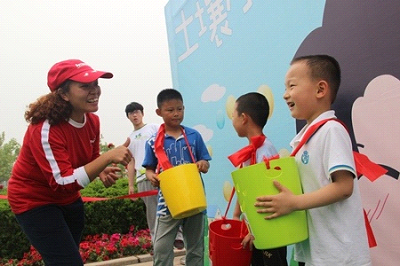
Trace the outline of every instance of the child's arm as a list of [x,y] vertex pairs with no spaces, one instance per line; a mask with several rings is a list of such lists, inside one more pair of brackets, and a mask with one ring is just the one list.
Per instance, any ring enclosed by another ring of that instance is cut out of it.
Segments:
[[247,236],[245,236],[241,243],[243,248],[244,249],[248,248],[251,252],[253,249],[253,242],[255,238],[254,237],[254,236],[249,233],[248,232]]
[[259,213],[271,213],[271,215],[266,216],[265,219],[272,219],[297,210],[305,210],[328,205],[346,199],[352,195],[353,187],[353,180],[354,176],[351,172],[342,170],[332,173],[332,178],[333,182],[326,186],[312,192],[300,195],[294,195],[290,190],[283,186],[278,182],[274,180],[274,185],[279,189],[280,193],[276,195],[262,196],[257,198],[255,205],[257,207],[261,207],[256,211]]
[[209,162],[206,160],[200,160],[196,162],[197,167],[199,171],[199,172],[206,173],[207,173],[210,166]]
[[241,212],[240,206],[238,201],[236,201],[235,209],[234,210],[233,215],[233,219],[236,220],[240,220]]
[[136,180],[136,173],[134,157],[132,157],[132,159],[127,166],[128,184],[128,194],[132,194],[136,191],[134,191],[134,187]]

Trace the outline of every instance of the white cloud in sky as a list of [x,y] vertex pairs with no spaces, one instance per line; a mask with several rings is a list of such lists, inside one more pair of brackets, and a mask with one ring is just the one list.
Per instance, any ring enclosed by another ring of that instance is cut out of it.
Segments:
[[202,102],[208,102],[212,101],[215,102],[221,99],[224,95],[226,91],[226,88],[217,84],[212,84],[207,89],[206,88],[202,94],[201,99]]
[[201,135],[204,141],[204,142],[208,142],[213,136],[213,130],[212,130],[208,128],[204,125],[203,124],[199,124],[192,127],[193,128],[198,131]]

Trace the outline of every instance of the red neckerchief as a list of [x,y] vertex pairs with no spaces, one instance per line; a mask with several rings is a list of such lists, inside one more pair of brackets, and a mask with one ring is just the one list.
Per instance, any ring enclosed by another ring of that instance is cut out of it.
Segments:
[[[168,169],[173,167],[168,158],[164,150],[165,130],[165,124],[163,123],[159,128],[158,132],[157,133],[154,145],[155,145],[155,154],[158,160],[158,166],[160,166],[163,170],[164,171]],[[193,155],[191,149],[190,145],[186,136],[185,131],[181,127],[182,133],[183,135],[193,162],[195,164],[195,160]]]
[[[256,152],[258,148],[262,146],[266,138],[266,136],[262,134],[262,135],[255,136],[250,138],[250,144],[231,155],[228,158],[236,168],[239,164],[242,168],[244,162],[245,162],[250,159],[250,163],[251,165],[256,163]],[[231,202],[235,193],[235,187],[233,187],[232,190],[231,194],[225,214],[226,215],[223,216],[224,220],[227,215]],[[241,221],[244,222],[244,220]]]
[[155,154],[158,160],[158,163],[164,171],[172,167],[172,165],[169,160],[164,150],[165,130],[165,124],[161,124],[157,133],[154,145],[155,145]]
[[250,159],[250,164],[255,164],[256,162],[256,152],[259,147],[263,144],[267,136],[263,135],[259,135],[250,138],[250,144],[231,155],[227,157],[236,168],[238,166]]

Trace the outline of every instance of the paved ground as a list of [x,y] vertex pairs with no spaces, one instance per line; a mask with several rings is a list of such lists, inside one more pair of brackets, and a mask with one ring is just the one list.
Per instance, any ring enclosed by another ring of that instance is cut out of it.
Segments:
[[[153,264],[153,262],[151,261],[147,261],[149,262],[145,262],[129,265],[127,266],[152,266]],[[177,266],[181,266],[182,264],[180,263],[180,259],[185,256],[176,256],[174,260],[174,264],[172,265]]]
[[[146,255],[141,255],[122,258],[120,259],[116,259],[107,261],[90,263],[85,264],[85,266],[153,266],[152,257],[150,254],[144,254]],[[180,260],[185,254],[185,250],[174,250],[175,255],[174,264],[172,265],[177,266],[181,265]]]

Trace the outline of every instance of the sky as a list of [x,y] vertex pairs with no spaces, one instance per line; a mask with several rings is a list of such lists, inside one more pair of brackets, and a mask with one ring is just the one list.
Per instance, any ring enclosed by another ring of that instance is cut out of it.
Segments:
[[49,92],[47,85],[47,72],[54,63],[67,59],[80,59],[95,69],[112,72],[115,76],[111,79],[100,79],[99,83],[102,89],[102,94],[100,98],[99,109],[96,113],[100,117],[101,125],[102,142],[120,145],[126,140],[133,128],[124,111],[126,105],[134,100],[144,105],[144,122],[149,123],[161,123],[162,119],[155,114],[157,93],[162,89],[172,87],[172,81],[164,10],[167,0],[142,1],[136,0],[65,0],[61,1],[47,0],[28,1],[24,0],[0,0],[0,133],[5,132],[6,141],[15,138],[21,145],[28,124],[24,118],[24,113],[28,105]]

